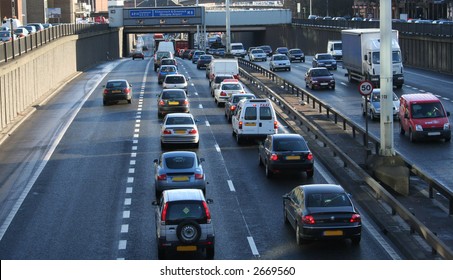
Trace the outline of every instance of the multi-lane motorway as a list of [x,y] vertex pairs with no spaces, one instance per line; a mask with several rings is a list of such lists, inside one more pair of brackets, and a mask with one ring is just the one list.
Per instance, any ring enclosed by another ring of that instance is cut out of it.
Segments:
[[[0,147],[0,201],[0,259],[157,259],[154,216],[153,161],[161,152],[159,134],[160,124],[157,116],[156,95],[160,90],[151,60],[147,59],[138,61],[125,59],[100,65],[81,74],[69,83],[53,98],[43,103]],[[218,108],[211,97],[204,71],[198,70],[191,62],[179,60],[181,72],[191,78],[189,91],[192,112],[199,122],[201,140],[197,153],[206,160],[204,164],[208,182],[207,196],[215,201],[210,205],[216,233],[216,259],[397,259],[402,258],[389,242],[377,232],[367,214],[363,212],[364,228],[361,246],[353,247],[349,241],[329,242],[315,242],[299,247],[295,244],[295,234],[283,221],[281,196],[297,185],[308,183],[335,183],[334,179],[318,162],[313,179],[307,179],[305,175],[278,177],[272,180],[266,179],[263,169],[258,166],[257,147],[254,143],[238,146],[231,134],[231,126],[225,119],[222,108]],[[412,144],[404,137],[400,137],[395,127],[395,146],[406,151],[415,160],[427,161],[427,155],[436,154],[443,156],[432,160],[433,172],[446,171],[452,157],[451,144],[441,142]],[[334,92],[329,90],[315,92],[360,123],[364,122],[360,107],[360,98],[355,85],[349,85],[341,69],[336,74],[337,86]],[[452,99],[448,90],[453,82],[451,77],[433,74],[411,69],[406,72],[406,86],[398,94],[424,90]],[[108,79],[125,78],[132,82],[134,93],[133,104],[122,103],[111,106],[102,106],[102,86]],[[291,72],[281,72],[282,77],[303,86],[303,76],[311,60],[306,63],[293,64]],[[453,102],[445,100],[444,104],[449,111],[453,111]],[[378,123],[369,126],[372,133],[378,133]],[[188,259],[202,257],[194,255],[174,256]],[[453,181],[447,171],[442,180]],[[280,134],[286,131],[282,123]]]

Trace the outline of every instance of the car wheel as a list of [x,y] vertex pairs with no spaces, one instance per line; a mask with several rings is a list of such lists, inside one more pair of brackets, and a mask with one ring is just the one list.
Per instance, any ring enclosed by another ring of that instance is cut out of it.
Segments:
[[201,229],[200,225],[196,222],[192,220],[188,220],[182,222],[177,226],[176,231],[177,236],[179,241],[185,244],[191,244],[196,243],[199,239],[201,235]]
[[107,105],[107,101],[103,100],[103,106],[106,106]]
[[158,259],[161,260],[165,259],[165,250],[160,248],[158,248]]
[[194,147],[197,148],[199,147],[199,142],[198,142],[194,144]]
[[301,244],[302,246],[303,241],[302,243],[302,238],[300,236],[300,228],[298,224],[296,226],[296,244],[300,246]]
[[447,137],[443,140],[446,142],[450,142],[451,141],[451,137]]
[[312,89],[313,91],[314,87],[312,83],[310,85],[310,89]]
[[166,143],[163,143],[161,140],[161,149],[165,149],[166,147]]
[[375,116],[372,110],[370,110],[369,117],[371,121],[372,119],[372,122],[375,118]]
[[265,172],[266,176],[268,179],[272,178],[273,173],[272,172],[269,167],[268,163],[266,161],[265,168]]
[[331,89],[334,90],[335,90],[335,86],[332,86]]
[[211,260],[213,260],[214,259],[215,251],[214,247],[210,248],[207,248],[206,251],[206,259]]
[[351,237],[351,241],[353,245],[359,245],[359,244],[361,240],[361,236],[353,236],[355,237]]
[[260,153],[258,153],[259,166],[263,166],[263,161],[262,161]]
[[237,132],[236,134],[236,141],[238,145],[242,144],[242,138]]
[[288,71],[292,71],[291,70],[290,66],[289,68],[287,68]]
[[397,85],[396,87],[397,89],[401,89],[402,87],[402,85]]
[[289,222],[287,212],[285,208],[286,207],[283,207],[283,211],[284,221],[285,224],[289,224]]
[[400,133],[401,135],[405,135],[405,131],[401,123],[400,124]]
[[128,104],[131,104],[132,103],[132,99],[128,99],[130,100],[127,100]]
[[314,170],[308,170],[310,171],[306,171],[306,173],[308,178],[312,178],[314,175]]
[[413,134],[412,130],[410,128],[409,133],[409,139],[411,143],[412,141],[412,143],[416,142],[416,141]]

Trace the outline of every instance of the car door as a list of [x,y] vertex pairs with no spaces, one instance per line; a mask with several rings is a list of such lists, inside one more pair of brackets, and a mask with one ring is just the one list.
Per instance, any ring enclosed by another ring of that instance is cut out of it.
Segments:
[[257,126],[258,134],[263,135],[275,134],[275,115],[272,108],[270,103],[262,103],[258,108],[258,122]]
[[258,125],[258,108],[254,106],[247,106],[243,109],[244,111],[244,115],[242,119],[239,120],[243,122],[242,130],[244,135],[245,134],[258,134],[259,132]]
[[300,192],[299,188],[295,188],[289,195],[289,199],[286,200],[286,206],[287,216],[289,223],[293,226],[291,227],[296,228],[297,223],[298,211],[299,207],[300,209],[300,202],[298,199],[299,195],[297,195],[297,192]]

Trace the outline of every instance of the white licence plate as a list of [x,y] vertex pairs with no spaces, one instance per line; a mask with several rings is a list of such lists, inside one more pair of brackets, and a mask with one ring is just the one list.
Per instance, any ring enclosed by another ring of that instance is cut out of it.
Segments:
[[327,83],[320,83],[321,86],[325,86],[329,84]]
[[440,135],[440,132],[428,132],[428,135],[431,136],[436,136]]

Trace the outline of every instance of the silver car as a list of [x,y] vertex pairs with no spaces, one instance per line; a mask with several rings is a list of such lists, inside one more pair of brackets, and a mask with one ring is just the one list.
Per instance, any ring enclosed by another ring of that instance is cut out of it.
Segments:
[[161,147],[165,148],[167,144],[191,144],[198,148],[199,142],[199,134],[197,125],[195,120],[192,114],[188,113],[170,113],[165,116],[161,129]]
[[275,54],[271,56],[269,67],[271,71],[281,70],[285,70],[290,71],[291,69],[291,64],[289,59],[286,55],[282,54]]
[[154,159],[155,175],[155,193],[156,199],[160,198],[161,193],[165,190],[174,189],[201,189],[205,194],[206,188],[205,175],[202,166],[203,158],[199,158],[195,152],[189,151],[171,151],[171,152],[163,152],[159,159]]
[[214,259],[215,245],[215,236],[213,223],[211,221],[211,213],[207,205],[214,202],[210,199],[206,199],[200,190],[190,189],[165,190],[161,198],[158,202],[154,200],[153,204],[156,208],[155,216],[158,259],[165,259],[169,251],[179,253],[183,253],[204,252],[207,259]]
[[252,50],[251,50],[249,54],[249,58],[251,62],[258,61],[256,60],[263,61],[267,61],[267,55],[262,49],[256,48]]
[[[381,110],[380,105],[380,89],[373,89],[372,93],[366,97],[362,96],[362,105],[361,103],[363,117],[364,116],[368,115],[371,120],[379,119],[380,117]],[[398,119],[399,114],[400,102],[400,101],[398,97],[394,92],[393,94],[392,101],[393,115],[394,119]],[[367,102],[367,113],[365,110],[365,102]]]
[[170,75],[166,75],[164,80],[163,83],[163,88],[166,89],[174,89],[172,88],[184,89],[186,92],[187,94],[188,90],[188,79],[186,79],[184,75],[180,74],[168,74]]

